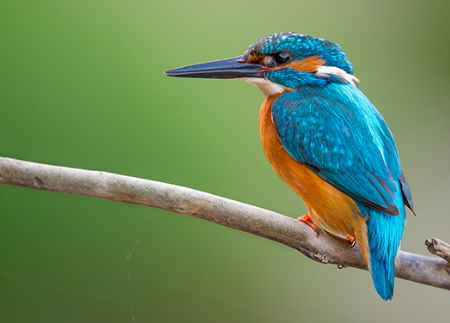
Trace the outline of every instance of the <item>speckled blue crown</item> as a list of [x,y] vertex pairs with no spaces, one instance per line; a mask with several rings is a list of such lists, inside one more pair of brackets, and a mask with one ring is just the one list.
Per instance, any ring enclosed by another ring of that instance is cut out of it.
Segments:
[[341,46],[323,39],[290,32],[278,33],[259,40],[250,46],[248,50],[243,54],[243,59],[247,59],[250,54],[259,56],[268,55],[272,55],[284,51],[289,52],[295,60],[298,60],[317,55],[326,61],[325,65],[339,68],[353,75],[353,68],[351,63],[347,60],[346,55],[342,50]]

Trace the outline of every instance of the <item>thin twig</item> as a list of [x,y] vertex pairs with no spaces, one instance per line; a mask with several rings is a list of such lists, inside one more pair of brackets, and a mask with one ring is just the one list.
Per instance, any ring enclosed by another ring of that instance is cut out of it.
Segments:
[[436,238],[426,239],[425,243],[429,252],[440,257],[444,259],[450,264],[450,244]]
[[[94,197],[158,208],[181,214],[195,217],[276,241],[298,250],[309,258],[321,263],[352,267],[367,270],[359,246],[351,247],[347,240],[330,234],[316,234],[309,226],[289,217],[253,206],[191,189],[169,184],[99,171],[92,171],[41,164],[0,157],[0,183],[69,194]],[[428,285],[450,290],[450,268],[444,259],[424,256],[400,251],[396,264],[396,277]]]

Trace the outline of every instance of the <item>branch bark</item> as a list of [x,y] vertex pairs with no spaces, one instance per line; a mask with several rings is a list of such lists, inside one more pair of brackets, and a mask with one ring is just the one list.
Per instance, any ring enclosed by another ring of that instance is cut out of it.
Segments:
[[[351,247],[347,240],[329,233],[317,235],[309,226],[289,217],[267,210],[210,194],[191,189],[165,183],[99,171],[93,171],[48,165],[0,157],[0,184],[4,184],[69,194],[101,198],[114,201],[144,205],[198,218],[279,242],[299,251],[311,259],[320,263],[351,267],[367,270],[359,246]],[[445,259],[419,255],[406,252],[399,252],[395,274],[398,278],[450,290],[450,267]]]

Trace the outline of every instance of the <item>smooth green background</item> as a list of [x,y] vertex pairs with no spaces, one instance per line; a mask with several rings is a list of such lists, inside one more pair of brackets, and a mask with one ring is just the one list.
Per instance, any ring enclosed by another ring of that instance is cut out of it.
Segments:
[[[263,155],[259,137],[258,113],[263,97],[257,88],[239,81],[165,78],[163,70],[199,62],[237,56],[258,39],[277,32],[295,31],[341,43],[353,63],[363,91],[385,116],[396,139],[405,172],[413,192],[418,216],[408,213],[403,250],[427,255],[424,240],[433,236],[450,241],[449,191],[450,171],[449,1],[195,1],[1,0],[0,11],[0,155],[37,162],[118,173],[182,185],[273,210],[294,217],[305,214],[304,204],[275,174]],[[444,322],[449,320],[450,292],[397,279],[394,300],[387,303],[378,298],[368,272],[353,269],[339,270],[334,266],[320,265],[283,245],[193,218],[139,206],[0,185],[0,322],[131,322],[165,322]]]

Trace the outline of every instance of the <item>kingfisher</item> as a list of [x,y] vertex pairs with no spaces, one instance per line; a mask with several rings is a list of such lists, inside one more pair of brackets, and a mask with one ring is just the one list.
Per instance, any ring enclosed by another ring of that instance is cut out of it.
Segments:
[[254,84],[262,91],[264,98],[259,115],[259,128],[264,153],[277,174],[304,202],[308,212],[297,219],[308,224],[316,231],[321,227],[347,238],[352,245],[357,241],[371,275],[376,290],[383,300],[391,300],[393,295],[395,261],[400,247],[405,224],[405,205],[415,214],[411,192],[401,167],[397,148],[392,134],[382,115],[361,91],[358,86],[359,80],[354,76],[353,67],[340,45],[323,39],[295,33],[289,32],[275,34],[256,41],[241,56],[182,67],[164,72],[167,76],[178,77],[225,79],[238,79]]

